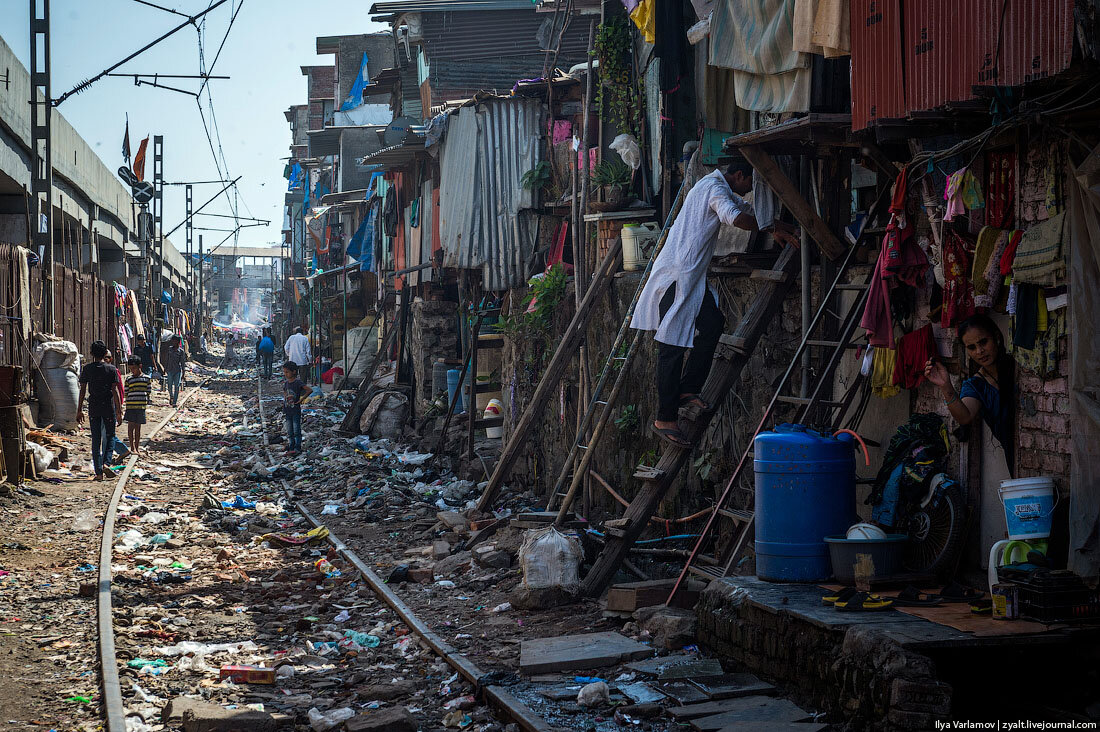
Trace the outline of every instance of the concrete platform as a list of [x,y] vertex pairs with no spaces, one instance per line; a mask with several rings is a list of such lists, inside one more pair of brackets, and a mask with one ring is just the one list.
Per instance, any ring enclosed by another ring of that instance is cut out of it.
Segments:
[[[777,584],[750,577],[732,577],[714,581],[704,591],[696,608],[700,643],[732,667],[749,671],[784,688],[802,707],[825,710],[831,723],[845,722],[849,729],[932,729],[936,720],[976,718],[982,701],[999,697],[1004,711],[1004,694],[984,695],[980,686],[991,668],[1056,668],[1071,681],[1076,663],[1056,662],[1077,654],[1083,668],[1088,661],[1087,648],[1100,648],[1100,627],[1061,627],[1011,635],[983,635],[963,631],[895,610],[879,612],[841,612],[820,603],[825,590],[814,584]],[[1060,683],[1068,687],[1068,681],[1044,677],[1042,683],[1052,689],[1045,699],[1055,698]]]

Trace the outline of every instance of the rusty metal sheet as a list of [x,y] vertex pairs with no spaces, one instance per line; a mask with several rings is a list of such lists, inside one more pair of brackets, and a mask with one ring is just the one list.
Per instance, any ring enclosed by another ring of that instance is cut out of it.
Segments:
[[896,0],[852,0],[850,13],[852,60],[852,130],[863,129],[878,119],[898,118],[904,116],[906,109],[902,63],[901,11]]

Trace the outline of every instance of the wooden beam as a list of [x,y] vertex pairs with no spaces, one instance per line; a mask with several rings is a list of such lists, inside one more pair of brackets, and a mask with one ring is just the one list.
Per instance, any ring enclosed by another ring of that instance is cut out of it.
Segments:
[[612,243],[606,255],[556,349],[528,405],[504,447],[478,504],[478,511],[490,511],[492,503],[520,452],[528,447],[527,439],[530,431],[540,417],[545,406],[555,391],[579,344],[586,331],[597,301],[607,289],[621,252],[621,239],[616,239]]
[[797,188],[781,170],[774,160],[762,148],[755,146],[739,147],[740,152],[792,213],[798,222],[828,259],[835,260],[844,254],[846,247],[833,233],[805,199],[800,194]]

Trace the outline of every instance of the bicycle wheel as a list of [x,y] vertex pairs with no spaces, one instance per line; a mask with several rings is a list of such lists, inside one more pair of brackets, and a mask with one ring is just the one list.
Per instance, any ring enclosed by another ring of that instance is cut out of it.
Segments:
[[964,544],[966,519],[966,508],[959,490],[955,486],[938,492],[925,507],[916,509],[909,517],[904,528],[909,537],[903,552],[903,565],[911,572],[938,575],[953,568],[955,559]]

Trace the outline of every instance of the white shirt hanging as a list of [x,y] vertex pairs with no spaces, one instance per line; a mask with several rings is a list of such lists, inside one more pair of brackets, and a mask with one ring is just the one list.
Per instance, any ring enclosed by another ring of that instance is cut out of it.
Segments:
[[[686,196],[681,210],[669,233],[665,244],[654,262],[650,276],[639,298],[631,324],[632,328],[654,332],[658,342],[681,347],[692,347],[695,333],[695,323],[706,288],[706,273],[713,255],[720,224],[732,225],[740,214],[753,214],[753,207],[732,190],[719,169],[700,179]],[[674,300],[662,320],[659,310],[661,300],[668,287],[675,285]]]

